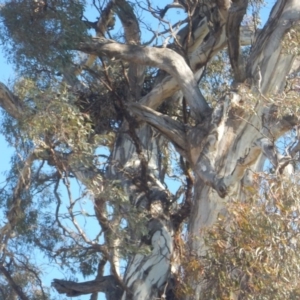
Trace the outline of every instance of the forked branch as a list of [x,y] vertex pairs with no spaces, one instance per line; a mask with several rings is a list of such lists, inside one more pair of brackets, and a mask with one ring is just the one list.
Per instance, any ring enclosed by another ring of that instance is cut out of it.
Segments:
[[201,93],[192,71],[188,66],[183,57],[172,50],[165,48],[145,47],[134,45],[128,45],[117,43],[113,41],[102,39],[92,39],[94,40],[82,43],[78,46],[78,50],[91,54],[102,56],[104,55],[113,58],[113,57],[138,64],[153,66],[164,70],[174,77],[182,90],[185,97],[195,117],[202,118],[210,114],[211,110],[205,99]]

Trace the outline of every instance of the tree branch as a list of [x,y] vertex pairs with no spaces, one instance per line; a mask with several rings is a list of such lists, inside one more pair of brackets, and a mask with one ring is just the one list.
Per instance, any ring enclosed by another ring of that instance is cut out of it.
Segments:
[[[115,21],[113,9],[114,7],[114,1],[110,1],[107,5],[102,11],[101,18],[100,17],[98,21],[93,28],[95,29],[97,38],[98,37],[105,37],[105,34],[109,27],[113,27]],[[83,66],[81,66],[75,70],[75,74],[76,76],[80,74],[83,69],[83,67],[88,68],[92,66],[95,61],[97,57],[96,55],[89,55],[87,59],[84,63]]]
[[31,167],[35,159],[37,159],[37,150],[30,154],[24,163],[23,168],[19,172],[19,177],[14,190],[10,208],[7,213],[7,217],[8,221],[0,230],[0,252],[2,251],[6,244],[19,220],[22,216],[23,213],[21,209],[21,195],[24,190],[28,189],[30,185],[31,175]]
[[192,111],[195,115],[203,118],[209,114],[210,114],[211,110],[199,89],[193,73],[186,63],[183,57],[172,50],[167,48],[143,47],[135,45],[126,45],[103,39],[93,39],[93,41],[80,44],[77,49],[86,53],[99,55],[101,56],[106,55],[109,57],[114,57],[139,64],[154,66],[164,70],[174,77],[182,90]]
[[163,18],[164,18],[165,15],[169,9],[173,8],[177,8],[184,9],[184,6],[182,4],[175,1],[171,4],[169,4],[165,6],[165,8],[160,10],[160,17]]
[[4,276],[5,277],[12,288],[20,298],[22,300],[29,300],[29,299],[23,292],[19,285],[17,285],[13,278],[12,278],[10,274],[2,264],[0,264],[0,271]]
[[278,165],[278,158],[276,149],[274,145],[274,142],[269,139],[270,138],[263,137],[261,138],[259,138],[255,143],[256,145],[260,147],[264,155],[268,158],[272,165],[276,168]]
[[24,112],[24,106],[23,104],[4,84],[0,82],[0,106],[11,116],[16,119],[19,120]]
[[[115,280],[114,276],[104,276],[100,279],[78,283],[78,282],[56,279],[53,280],[52,285],[57,291],[60,294],[65,294],[69,297],[76,297],[82,295],[90,294],[94,293],[99,292],[114,294],[116,298],[115,299],[119,299],[120,295],[122,291]],[[110,299],[113,299],[111,296],[110,294]]]
[[[128,1],[122,0],[115,0],[115,10],[121,22],[124,29],[125,37],[127,44],[131,44],[140,45],[140,29],[138,20],[134,12],[133,8]],[[128,76],[130,88],[130,92],[132,100],[138,101],[139,100],[144,81],[145,69],[145,65],[137,64],[134,62],[130,62],[128,70]]]
[[[158,84],[146,95],[140,100],[140,103],[146,106],[150,107],[154,109],[161,105],[163,101],[167,98],[171,96],[180,89],[178,82],[172,76],[168,76],[164,78],[162,82]],[[226,38],[225,34],[220,36],[223,40],[219,42],[215,42],[215,38],[211,37],[206,43],[202,45],[198,48],[189,56],[191,64],[191,68],[198,73],[202,74],[201,70],[204,65],[209,61],[210,57],[212,57],[226,46]],[[240,40],[241,46],[250,45],[254,39],[254,30],[250,27],[246,26],[241,28],[241,33]],[[208,44],[214,48],[207,47]],[[192,54],[197,51],[197,55]]]
[[[282,53],[282,48],[281,43],[283,37],[286,33],[293,25],[296,22],[300,20],[300,2],[296,0],[278,0],[272,10],[268,21],[260,32],[253,46],[247,65],[246,73],[248,78],[254,78],[255,72],[260,65],[261,69],[261,77],[263,78],[262,83],[261,92],[265,94],[271,91],[274,93],[280,91],[285,81],[285,77],[290,70],[292,63],[294,59],[293,55],[287,55],[286,53]],[[279,63],[281,67],[278,68]]]
[[172,142],[178,147],[185,151],[187,151],[186,147],[187,143],[184,127],[180,122],[174,120],[168,116],[164,115],[145,106],[136,103],[132,103],[128,106],[130,107],[130,111],[137,115],[144,121],[156,128],[156,129],[162,133]]
[[248,0],[233,0],[231,7],[229,11],[227,20],[226,25],[226,32],[228,47],[228,52],[234,76],[236,82],[243,82],[245,79],[245,70],[243,70],[243,65],[241,60],[240,51],[240,26],[247,9],[248,4]]
[[182,47],[186,47],[185,43],[186,43],[189,35],[190,29],[192,38],[189,39],[187,47],[188,54],[190,54],[202,44],[204,39],[207,35],[209,33],[209,29],[207,17],[204,17],[196,14],[192,16],[191,25],[192,28],[188,25],[181,29],[178,33],[176,38],[181,46]]
[[202,155],[196,165],[194,170],[204,183],[208,186],[212,187],[218,194],[221,198],[225,197],[227,193],[227,185],[225,185],[223,179],[218,177],[216,172],[210,160],[206,155]]
[[222,180],[225,186],[228,187],[234,184],[240,180],[241,180],[245,173],[246,169],[256,161],[261,152],[261,150],[260,146],[259,146],[254,143],[248,150],[246,154],[244,156],[239,158],[233,171],[231,174],[223,178]]

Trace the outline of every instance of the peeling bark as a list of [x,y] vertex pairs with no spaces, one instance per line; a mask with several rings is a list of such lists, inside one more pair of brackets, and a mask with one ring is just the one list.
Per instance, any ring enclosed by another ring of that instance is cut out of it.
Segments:
[[[268,21],[265,25],[263,29],[259,34],[253,46],[247,65],[247,76],[253,78],[258,65],[259,67],[260,65],[262,81],[261,92],[264,94],[280,92],[281,91],[283,82],[285,82],[285,78],[291,67],[294,57],[290,55],[282,54],[281,51],[281,41],[285,34],[298,19],[299,21],[299,5],[296,0],[290,1],[278,0],[272,10]],[[283,72],[281,72],[283,66]]]
[[[124,282],[128,290],[123,294],[122,299],[154,299],[158,297],[169,278],[171,265],[171,258],[173,254],[173,227],[168,210],[170,200],[167,192],[164,187],[160,182],[160,178],[162,178],[160,152],[165,139],[153,139],[154,131],[148,126],[144,126],[137,131],[138,145],[128,137],[121,135],[117,138],[115,149],[111,159],[113,163],[109,172],[109,178],[121,180],[123,188],[131,195],[131,203],[138,208],[148,210],[150,218],[147,225],[149,233],[145,240],[146,244],[150,245],[151,251],[148,255],[139,253],[132,257],[125,273]],[[139,147],[143,147],[143,151],[139,154]],[[133,232],[133,241],[137,238]]]
[[158,298],[161,291],[160,289],[166,284],[170,276],[171,260],[173,252],[173,231],[170,227],[169,220],[153,219],[149,225],[150,229],[153,233],[151,239],[151,246],[152,244],[151,254],[146,256],[141,254],[135,255],[128,267],[125,277],[125,283],[132,293],[132,298],[125,292],[122,297],[122,300],[129,299],[153,299]]

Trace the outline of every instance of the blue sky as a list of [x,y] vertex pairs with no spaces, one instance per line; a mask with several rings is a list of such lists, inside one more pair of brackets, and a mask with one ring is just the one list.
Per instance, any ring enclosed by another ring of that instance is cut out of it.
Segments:
[[[0,144],[1,148],[0,163],[0,182],[3,182],[5,180],[5,176],[3,176],[3,172],[9,170],[10,166],[10,158],[13,152],[13,150],[7,143],[2,135],[0,133]],[[0,81],[6,84],[10,81],[14,79],[16,74],[11,65],[8,64],[6,59],[0,47]],[[53,267],[49,266],[47,268],[47,274],[44,278],[45,285],[49,285],[53,278],[64,278],[63,272]],[[264,9],[263,8],[262,20],[263,24],[266,21],[270,10],[275,2],[275,0],[270,0]],[[173,19],[182,18],[184,14],[178,10],[173,10],[168,16]],[[95,12],[88,5],[87,15],[91,21],[95,21],[97,16]],[[154,7],[158,6],[162,7],[164,1],[160,1],[156,0],[154,3]],[[73,299],[86,300],[90,298],[88,294],[87,296],[78,297]],[[153,22],[150,20],[143,20],[148,23]],[[79,281],[84,279],[78,277]],[[166,4],[172,1],[165,1]],[[100,300],[104,299],[103,295]],[[42,259],[42,255],[38,259]],[[56,292],[53,294],[57,296]],[[0,0],[0,3],[4,1]],[[63,299],[61,296],[59,299]]]

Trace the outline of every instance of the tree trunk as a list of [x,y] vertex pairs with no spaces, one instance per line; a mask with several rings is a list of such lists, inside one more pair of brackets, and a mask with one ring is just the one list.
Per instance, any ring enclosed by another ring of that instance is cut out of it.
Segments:
[[[128,135],[120,134],[116,140],[114,150],[111,158],[110,179],[122,181],[122,187],[128,195],[132,205],[136,207],[140,212],[149,211],[147,218],[149,218],[147,225],[148,234],[145,236],[138,235],[138,228],[129,228],[131,241],[140,247],[144,244],[148,245],[151,250],[151,254],[145,254],[139,253],[131,257],[125,275],[124,283],[128,290],[124,292],[122,299],[157,299],[168,281],[173,253],[173,244],[174,226],[170,216],[169,208],[171,204],[171,200],[170,195],[167,190],[162,184],[164,175],[164,171],[162,163],[162,153],[166,143],[165,139],[149,126],[144,125],[138,130],[131,128],[132,124],[124,124],[122,128],[127,129]],[[117,246],[116,244],[114,262],[119,260]],[[121,210],[125,211],[129,209],[128,207],[120,207]]]
[[[288,75],[295,60],[295,56],[284,53],[281,44],[284,35],[293,23],[299,19],[300,2],[293,1],[277,1],[272,10],[269,20],[258,36],[253,46],[247,66],[248,79],[251,84],[250,89],[243,84],[220,100],[222,107],[222,115],[218,122],[210,132],[206,140],[206,149],[194,160],[195,188],[192,212],[189,224],[189,243],[191,252],[200,257],[205,254],[205,243],[203,239],[203,230],[216,222],[218,215],[226,215],[226,203],[235,200],[243,201],[245,188],[254,184],[250,175],[262,171],[263,162],[268,158],[273,167],[278,171],[283,160],[278,153],[274,144],[277,139],[297,124],[298,120],[291,115],[285,115],[275,121],[274,116],[278,110],[275,105],[266,105],[265,100],[271,95],[275,95],[283,91],[284,78]],[[194,282],[196,294],[190,299],[201,299],[201,291],[204,286]],[[254,78],[259,65],[260,79]]]
[[[280,136],[298,124],[298,118],[291,114],[278,114],[279,103],[271,103],[266,100],[283,91],[285,79],[292,67],[296,56],[285,53],[281,43],[286,33],[300,18],[300,4],[298,0],[277,0],[265,26],[255,37],[247,64],[242,61],[241,46],[250,45],[254,39],[250,28],[240,26],[249,1],[217,1],[213,6],[210,1],[204,1],[210,14],[200,11],[191,18],[189,26],[178,32],[178,43],[186,43],[186,57],[170,49],[140,46],[139,26],[131,6],[125,0],[111,1],[123,25],[126,45],[105,39],[103,34],[98,34],[97,38],[81,42],[75,49],[91,55],[93,59],[97,56],[120,59],[129,63],[128,70],[128,87],[124,93],[126,100],[119,99],[118,107],[122,112],[124,119],[117,133],[109,161],[109,167],[101,182],[97,182],[99,190],[105,190],[105,182],[112,182],[124,192],[128,201],[118,202],[95,193],[94,204],[96,217],[101,226],[106,244],[98,247],[100,254],[110,263],[110,276],[103,276],[103,270],[98,272],[98,278],[92,282],[80,283],[55,279],[53,285],[57,291],[71,297],[100,291],[106,293],[107,299],[138,300],[179,299],[174,290],[179,270],[181,250],[178,239],[181,232],[180,226],[185,218],[189,216],[188,229],[188,245],[191,253],[199,259],[206,253],[203,230],[215,223],[219,215],[226,215],[226,203],[235,200],[243,201],[245,188],[253,184],[251,174],[259,171],[267,157],[278,173],[282,173],[286,158],[279,155],[274,144]],[[234,81],[230,90],[213,105],[208,104],[198,86],[198,80],[210,59],[227,45]],[[163,161],[168,154],[167,145],[170,141],[173,145],[182,163],[191,168],[193,174],[186,168],[185,173],[190,185],[186,190],[186,197],[179,209],[174,209],[172,195],[164,185],[165,169]],[[189,107],[193,121],[190,126],[155,110],[165,101],[176,101]],[[5,86],[0,84],[0,105],[14,118],[21,120],[23,105]],[[145,71],[145,66],[153,66],[168,73],[149,93],[141,97]],[[127,253],[128,264],[123,275],[120,266],[124,260],[122,250],[125,238],[121,232],[126,232],[127,245],[135,248]],[[201,299],[204,283],[192,282],[195,294],[184,299]],[[73,171],[79,181],[88,186],[89,170]],[[138,228],[135,218],[146,218],[146,232]],[[30,162],[41,157],[49,161],[50,151],[30,157]],[[29,174],[24,180],[20,180],[18,187],[26,188]],[[107,26],[108,21],[104,18],[98,22],[98,26]],[[13,218],[8,227],[11,232],[15,223]],[[23,172],[26,176],[31,167],[25,166]],[[107,17],[111,14],[112,7],[107,6]],[[107,217],[106,205],[113,213]],[[66,164],[72,170],[71,158]],[[193,200],[188,199],[193,189]],[[8,229],[4,227],[3,234],[7,234]],[[97,247],[91,241],[89,247]],[[167,9],[160,14],[166,14]]]
[[[236,75],[236,87],[219,101],[212,114],[212,118],[207,118],[201,125],[191,128],[186,137],[188,144],[189,153],[181,152],[191,164],[195,177],[193,202],[189,224],[189,241],[191,252],[200,257],[205,254],[205,245],[202,234],[204,229],[214,224],[219,214],[226,215],[226,204],[231,199],[243,199],[243,189],[248,185],[253,184],[249,170],[256,172],[260,171],[257,167],[263,163],[256,164],[262,154],[269,159],[276,169],[280,169],[281,161],[273,143],[283,134],[297,124],[297,119],[292,116],[283,116],[274,122],[274,112],[278,109],[273,105],[266,105],[264,100],[267,95],[276,94],[282,91],[284,79],[288,74],[294,61],[295,56],[282,53],[281,42],[286,32],[299,17],[300,5],[295,1],[277,1],[273,9],[269,20],[255,41],[245,72],[247,80],[237,70]],[[155,242],[159,241],[155,237],[152,241],[153,251],[150,256],[137,255],[132,261],[127,270],[125,278],[126,285],[133,291],[134,299],[153,299],[158,296],[158,290],[162,290],[167,278],[171,277],[172,261],[167,262],[172,255],[172,247],[168,247],[169,252],[160,251],[167,259],[166,261],[156,253]],[[146,114],[147,109],[135,106],[136,112],[140,117],[163,132],[162,124],[157,120],[160,116],[148,110],[148,114],[152,116],[152,121]],[[201,299],[201,285],[195,282],[195,294],[192,299]],[[172,227],[164,225],[168,229],[168,237],[172,237]],[[156,262],[165,261],[156,268]],[[203,130],[206,126],[207,134],[203,136]],[[161,231],[157,237],[163,236]],[[124,294],[122,299],[127,299]],[[232,49],[236,50],[233,44]]]

